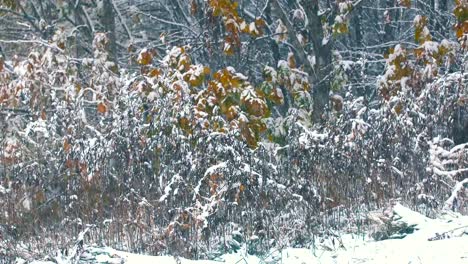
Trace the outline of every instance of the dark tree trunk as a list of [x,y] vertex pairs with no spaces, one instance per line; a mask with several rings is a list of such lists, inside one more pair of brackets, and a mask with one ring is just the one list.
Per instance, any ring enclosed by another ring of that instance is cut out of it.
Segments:
[[323,114],[327,107],[329,101],[330,81],[330,75],[332,71],[332,53],[331,48],[332,44],[332,40],[324,41],[324,32],[321,17],[318,15],[319,11],[319,0],[303,0],[302,3],[306,12],[306,14],[309,20],[308,28],[309,38],[311,40],[316,60],[313,71],[308,71],[313,89],[313,109],[312,120],[314,123],[318,123],[324,120]]
[[361,23],[362,13],[362,9],[361,7],[357,7],[355,11],[355,13],[352,18],[352,25],[354,28],[354,41],[353,45],[354,45],[357,47],[361,47],[362,45],[362,30]]
[[103,28],[103,30],[107,35],[109,39],[109,44],[108,49],[109,55],[109,59],[117,64],[117,57],[115,26],[115,16],[113,7],[112,0],[101,0],[100,10],[98,10],[99,14],[99,21]]
[[456,144],[468,143],[468,107],[464,106],[459,106],[455,111],[453,117],[452,134],[455,145]]

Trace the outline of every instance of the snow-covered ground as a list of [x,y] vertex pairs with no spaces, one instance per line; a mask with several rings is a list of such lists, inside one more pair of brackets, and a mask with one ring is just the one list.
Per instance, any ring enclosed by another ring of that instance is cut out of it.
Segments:
[[[269,255],[261,257],[247,255],[245,248],[234,254],[226,254],[215,260],[190,260],[168,256],[151,256],[134,254],[115,250],[110,248],[86,247],[80,258],[79,263],[117,263],[140,264],[175,264],[228,263],[237,264],[242,263],[246,264],[281,263],[301,264],[306,263],[396,263],[442,263],[447,264],[468,263],[468,216],[462,216],[458,214],[446,212],[436,219],[430,219],[399,204],[395,204],[391,213],[392,223],[397,225],[403,223],[415,232],[408,234],[399,234],[399,238],[376,241],[368,236],[359,236],[347,234],[333,240],[323,240],[312,249],[302,248],[288,248],[281,251],[273,249]],[[56,257],[54,262],[37,261],[33,264],[58,263],[69,263],[66,258]],[[18,259],[17,263],[25,263]]]

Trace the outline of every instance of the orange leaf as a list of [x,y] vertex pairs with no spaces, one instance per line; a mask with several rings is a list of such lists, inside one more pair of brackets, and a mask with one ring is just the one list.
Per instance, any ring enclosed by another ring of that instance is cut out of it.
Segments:
[[97,108],[98,112],[102,113],[106,113],[107,111],[107,106],[102,102],[98,104]]
[[153,69],[152,69],[148,72],[148,76],[151,77],[156,77],[161,75],[161,70],[160,70],[156,68]]

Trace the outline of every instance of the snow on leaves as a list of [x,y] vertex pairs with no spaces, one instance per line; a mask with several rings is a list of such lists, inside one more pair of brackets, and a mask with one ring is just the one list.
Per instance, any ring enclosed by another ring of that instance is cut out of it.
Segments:
[[460,43],[465,50],[465,52],[468,47],[468,2],[465,0],[455,0],[455,7],[453,12],[457,20],[457,22],[455,26],[456,35]]
[[[394,48],[391,48],[386,56],[386,62],[387,68],[385,74],[381,77],[380,86],[380,91],[383,97],[387,100],[396,95],[403,89],[411,89],[417,96],[426,83],[438,76],[440,67],[445,66],[444,63],[448,65],[453,61],[456,48],[456,44],[444,39],[440,43],[432,40],[432,37],[427,26],[427,18],[423,16],[417,15],[414,20],[415,36],[415,41],[420,45],[413,49],[405,49],[401,44],[397,44]],[[400,112],[398,106],[396,113]]]
[[[239,131],[242,138],[252,147],[256,146],[261,134],[265,129],[265,125],[261,119],[267,116],[270,110],[268,108],[264,98],[258,93],[242,74],[236,72],[234,68],[229,67],[215,73],[212,80],[208,82],[207,89],[198,93],[196,97],[197,113],[198,118],[208,117],[212,121],[204,125],[220,132],[225,132],[233,130]],[[227,121],[220,121],[219,115],[224,116]]]
[[353,8],[353,2],[348,0],[341,0],[343,1],[338,1],[338,13],[334,19],[334,23],[332,27],[332,30],[334,34],[341,34],[348,33],[349,30],[348,25],[349,14]]
[[225,38],[224,46],[223,50],[226,55],[233,55],[238,48],[240,47],[241,43],[241,33],[247,34],[253,37],[258,37],[263,35],[263,27],[267,25],[262,18],[257,18],[252,22],[249,23],[239,16],[238,9],[239,2],[231,0],[209,0],[208,3],[211,9],[213,17],[221,17],[223,21],[227,34]]

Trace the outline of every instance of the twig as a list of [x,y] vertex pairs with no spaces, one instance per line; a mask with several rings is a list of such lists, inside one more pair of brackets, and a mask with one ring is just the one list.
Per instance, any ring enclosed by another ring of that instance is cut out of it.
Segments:
[[116,5],[114,1],[111,1],[113,7],[118,16],[120,22],[124,28],[130,40],[130,42],[133,42],[133,38],[131,33],[122,16],[120,11]]
[[4,40],[0,39],[0,43],[14,44],[23,43],[28,43],[39,44],[55,50],[61,52],[59,53],[64,53],[64,50],[55,45],[48,44],[46,41],[42,40]]

